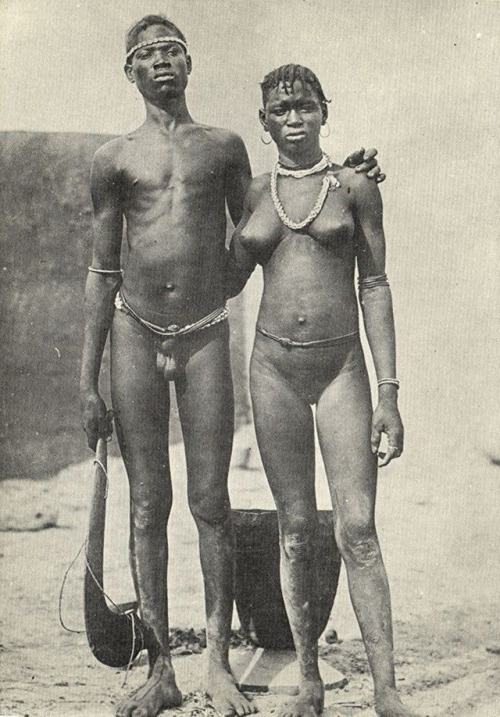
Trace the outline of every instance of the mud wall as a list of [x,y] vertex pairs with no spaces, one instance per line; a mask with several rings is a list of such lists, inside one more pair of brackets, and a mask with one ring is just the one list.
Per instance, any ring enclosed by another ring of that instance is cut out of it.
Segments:
[[[110,136],[70,133],[0,132],[0,210],[2,215],[0,227],[2,292],[0,365],[1,375],[0,478],[19,476],[43,476],[89,456],[80,425],[78,387],[83,324],[83,294],[86,271],[91,255],[91,207],[89,191],[89,170],[93,154]],[[246,422],[249,412],[248,405],[242,299],[236,299],[231,306],[232,356],[235,386],[237,422]],[[103,395],[108,396],[108,356],[106,351],[101,382]],[[180,430],[174,412],[171,432],[172,440],[180,440]]]

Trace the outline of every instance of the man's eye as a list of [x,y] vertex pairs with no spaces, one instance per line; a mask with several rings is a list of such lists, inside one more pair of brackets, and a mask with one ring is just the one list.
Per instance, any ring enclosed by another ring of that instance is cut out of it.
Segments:
[[286,110],[285,108],[276,108],[272,111],[277,115],[281,115],[285,114]]

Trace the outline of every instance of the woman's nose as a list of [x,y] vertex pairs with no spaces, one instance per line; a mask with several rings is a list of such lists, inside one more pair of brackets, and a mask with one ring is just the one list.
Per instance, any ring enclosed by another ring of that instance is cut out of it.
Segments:
[[300,124],[302,123],[302,119],[300,115],[295,109],[291,109],[288,114],[287,123],[290,125],[295,125]]

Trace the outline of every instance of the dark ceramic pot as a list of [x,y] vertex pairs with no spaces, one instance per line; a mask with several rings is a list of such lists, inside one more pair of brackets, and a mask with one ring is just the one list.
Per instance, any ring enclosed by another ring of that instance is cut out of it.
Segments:
[[[278,523],[276,511],[264,510],[236,510],[232,511],[235,532],[236,550],[235,597],[237,610],[243,631],[251,635],[261,647],[273,649],[294,649],[293,640],[281,592],[279,566],[280,556]],[[318,510],[319,528],[315,543],[315,557],[318,597],[317,639],[321,635],[327,624],[335,600],[341,564],[341,559],[334,537],[332,512]]]

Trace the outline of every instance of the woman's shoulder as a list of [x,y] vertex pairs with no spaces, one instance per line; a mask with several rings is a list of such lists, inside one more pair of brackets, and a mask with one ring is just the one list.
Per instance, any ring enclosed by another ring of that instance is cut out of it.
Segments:
[[369,178],[366,172],[357,172],[353,169],[348,167],[343,166],[335,174],[341,185],[347,188],[348,193],[352,195],[353,199],[357,202],[371,202],[380,200],[380,191],[377,183],[374,178]]
[[249,206],[253,208],[257,202],[263,195],[265,192],[269,191],[270,177],[270,173],[264,173],[253,178],[249,186],[247,197]]

